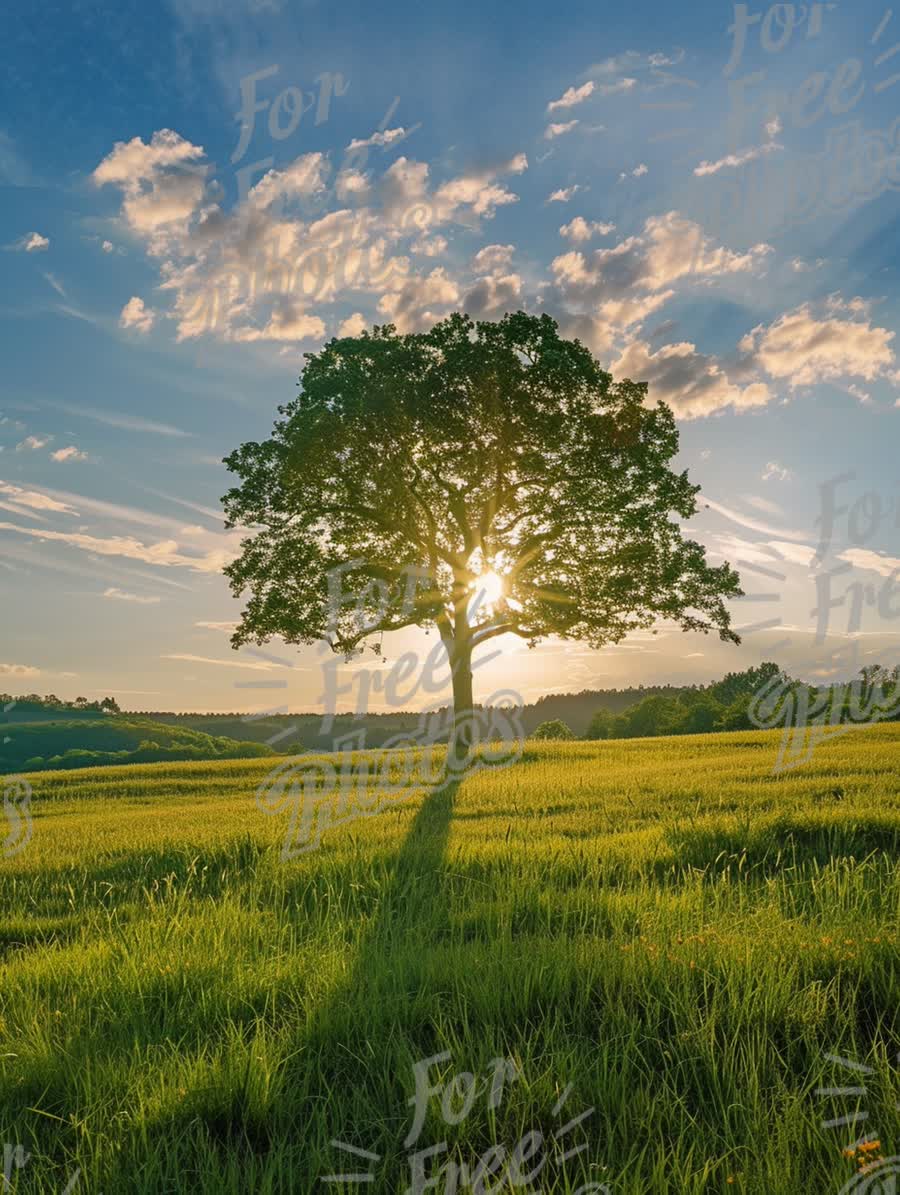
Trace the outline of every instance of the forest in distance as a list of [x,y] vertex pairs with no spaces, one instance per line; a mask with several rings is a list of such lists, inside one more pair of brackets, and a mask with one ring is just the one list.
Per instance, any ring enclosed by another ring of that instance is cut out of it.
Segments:
[[[375,749],[395,743],[399,736],[421,733],[423,714],[406,711],[335,714],[333,728],[326,734],[320,714],[173,713],[165,711],[121,711],[115,700],[63,702],[54,697],[0,695],[6,713],[1,725],[16,730],[0,748],[0,773],[135,763],[248,758],[265,755],[335,751],[344,737],[363,731],[362,746]],[[856,724],[866,720],[896,721],[900,716],[896,696],[900,670],[875,665],[861,671],[853,681],[817,686],[788,677],[777,664],[769,662],[727,675],[708,685],[666,685],[550,694],[522,707],[519,723],[525,736],[543,739],[624,739],[748,730],[777,725],[799,704],[829,725]],[[435,726],[432,742],[443,741],[440,710],[426,716],[425,727]]]

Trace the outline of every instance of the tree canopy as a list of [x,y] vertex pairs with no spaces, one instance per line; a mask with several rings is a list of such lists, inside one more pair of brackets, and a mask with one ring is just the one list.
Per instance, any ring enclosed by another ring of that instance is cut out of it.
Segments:
[[[351,653],[370,639],[409,625],[436,626],[448,650],[458,717],[471,707],[471,654],[479,645],[508,632],[532,643],[550,634],[602,647],[661,620],[737,642],[725,601],[740,594],[738,575],[726,564],[712,567],[700,545],[682,535],[680,522],[695,514],[698,487],[670,467],[679,442],[673,414],[663,403],[649,403],[646,384],[611,378],[582,343],[560,337],[555,320],[518,312],[495,322],[476,322],[458,313],[422,333],[399,334],[392,325],[332,342],[307,358],[296,399],[282,408],[269,439],[244,444],[225,460],[241,482],[223,498],[229,524],[249,528],[240,556],[226,570],[235,596],[249,595],[233,645],[278,636],[290,644],[328,640],[335,650]],[[334,601],[335,572],[352,600]]]
[[538,740],[573,740],[575,736],[572,730],[562,719],[543,721],[535,730],[532,737]]

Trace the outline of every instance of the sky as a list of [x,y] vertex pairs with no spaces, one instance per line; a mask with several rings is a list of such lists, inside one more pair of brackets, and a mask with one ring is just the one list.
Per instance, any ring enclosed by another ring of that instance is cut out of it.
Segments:
[[[266,438],[278,406],[294,398],[305,352],[380,322],[415,331],[456,309],[491,320],[510,310],[548,311],[616,376],[644,382],[677,413],[681,437],[678,463],[703,490],[687,532],[740,571],[747,596],[732,605],[741,647],[662,626],[599,652],[550,640],[532,651],[511,636],[491,644],[476,675],[476,697],[511,688],[530,701],[546,692],[655,683],[701,683],[770,658],[808,679],[849,675],[867,663],[900,664],[900,509],[896,463],[900,394],[897,189],[900,183],[900,14],[866,0],[798,6],[537,3],[371,4],[285,0],[22,4],[7,5],[0,91],[0,601],[0,691],[116,698],[124,709],[252,712],[319,709],[326,684],[318,648],[230,648],[229,633],[241,611],[220,570],[237,553],[241,532],[224,530],[219,500],[232,482],[221,458],[245,441]],[[353,708],[368,669],[369,709],[387,708],[370,663],[342,670],[340,708]],[[387,640],[388,669],[402,651],[428,652],[435,641],[414,630]]]

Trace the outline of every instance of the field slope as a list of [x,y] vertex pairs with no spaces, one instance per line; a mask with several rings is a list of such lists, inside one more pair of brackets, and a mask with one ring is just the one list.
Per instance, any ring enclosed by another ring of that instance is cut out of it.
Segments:
[[[414,1150],[447,1143],[427,1172],[455,1157],[471,1172],[457,1190],[575,1192],[589,1181],[624,1195],[670,1192],[837,1193],[857,1167],[841,1150],[867,1130],[886,1154],[898,1153],[898,895],[900,726],[883,726],[838,737],[793,774],[773,775],[777,737],[754,733],[602,743],[528,744],[521,763],[471,776],[455,789],[419,794],[379,815],[326,834],[321,849],[284,864],[278,856],[288,817],[261,813],[253,796],[271,760],[167,764],[33,774],[34,838],[23,852],[0,863],[0,1141],[20,1143],[33,1155],[12,1190],[59,1193],[77,1168],[81,1193],[404,1191],[412,1184],[408,1149],[415,1061],[448,1054],[427,1072],[434,1085],[460,1071],[489,1076],[497,1059],[512,1059],[516,1070],[493,1109],[482,1087],[465,1116],[463,1079],[445,1117],[434,1097]],[[538,1178],[524,1186],[525,1164],[502,1180],[499,1148],[489,1177],[473,1178],[477,1157],[539,1131],[546,1139],[592,1107],[594,1112],[560,1136]],[[370,1172],[375,1184],[320,1181],[324,1176]],[[868,1118],[828,1129],[823,1123],[864,1111]],[[378,1158],[340,1151],[335,1139]],[[817,1097],[817,1088],[860,1090]]]

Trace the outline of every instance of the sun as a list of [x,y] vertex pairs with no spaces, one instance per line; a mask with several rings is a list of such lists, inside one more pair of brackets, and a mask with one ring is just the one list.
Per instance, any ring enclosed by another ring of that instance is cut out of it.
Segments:
[[489,570],[480,574],[473,585],[475,596],[483,604],[488,607],[494,607],[505,595],[505,583],[503,578],[493,570]]

